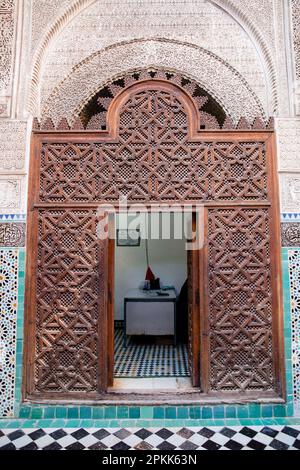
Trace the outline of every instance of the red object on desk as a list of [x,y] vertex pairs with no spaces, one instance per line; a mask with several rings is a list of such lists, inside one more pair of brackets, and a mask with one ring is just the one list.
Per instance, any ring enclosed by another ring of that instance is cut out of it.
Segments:
[[152,279],[152,281],[155,280],[155,277],[150,267],[148,265],[146,273],[145,280],[151,281]]

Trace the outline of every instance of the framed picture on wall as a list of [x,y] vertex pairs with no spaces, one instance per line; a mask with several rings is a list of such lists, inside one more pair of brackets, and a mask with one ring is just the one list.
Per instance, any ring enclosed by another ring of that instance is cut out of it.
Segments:
[[117,229],[117,246],[124,247],[135,247],[140,246],[140,229]]

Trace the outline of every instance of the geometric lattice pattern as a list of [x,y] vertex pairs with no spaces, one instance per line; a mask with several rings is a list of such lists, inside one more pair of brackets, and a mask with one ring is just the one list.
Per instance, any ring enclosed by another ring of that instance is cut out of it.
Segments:
[[287,426],[271,425],[273,426],[251,426],[199,427],[137,428],[103,428],[99,427],[91,428],[31,428],[15,429],[7,428],[0,431],[0,450],[89,450],[111,450],[115,451],[138,450],[148,451],[153,450],[169,451],[176,450],[181,451],[208,450],[300,450],[300,426]]
[[199,87],[197,83],[192,80],[185,78],[181,75],[170,72],[159,70],[152,68],[152,70],[147,70],[137,71],[127,74],[122,78],[115,81],[107,85],[94,95],[81,111],[80,117],[87,129],[105,129],[107,124],[107,111],[114,97],[121,91],[128,86],[136,83],[141,80],[146,80],[159,79],[168,81],[183,88],[193,99],[199,111],[202,126],[206,129],[218,129],[225,121],[225,127],[230,125],[229,118],[225,119],[226,115],[223,109],[207,91]]
[[298,410],[300,409],[300,251],[299,249],[295,250],[288,250],[289,269],[291,304],[292,335],[292,355],[293,371],[294,393],[294,397],[295,405]]
[[98,277],[99,263],[104,259],[101,246],[96,234],[96,218],[93,210],[86,209],[64,209],[60,210],[39,211],[39,232],[37,288],[36,341],[35,384],[36,390],[46,392],[56,392],[93,391],[97,390],[98,337],[99,310],[102,304],[101,295],[103,291],[103,279]]
[[270,275],[269,229],[268,225],[269,215],[268,209],[234,208],[230,209],[209,209],[208,231],[209,269],[209,289],[210,357],[211,389],[222,391],[265,391],[274,389],[273,357],[272,346],[272,313]]
[[17,310],[18,282],[18,250],[2,249],[0,252],[0,398],[0,417],[8,417],[13,416],[14,406],[15,365],[16,355],[16,332]]
[[129,337],[128,343],[126,348],[123,347],[123,329],[115,329],[115,339],[114,343],[115,349],[114,377],[183,377],[189,375],[188,360],[188,354],[186,345],[182,344],[178,344],[177,346],[171,345],[143,344],[139,344],[134,341],[132,337]]
[[261,201],[267,200],[267,173],[264,142],[190,142],[188,132],[188,119],[186,110],[182,102],[171,93],[161,90],[148,90],[133,94],[123,106],[120,115],[119,137],[117,143],[94,143],[88,144],[44,143],[42,151],[40,193],[40,200],[44,202],[80,202],[103,201],[114,202],[125,196],[131,202],[150,201],[230,201],[234,200]]
[[[118,112],[112,106],[107,131],[101,131],[98,138],[67,139],[42,143],[40,167],[40,188],[35,202],[49,204],[49,209],[38,208],[39,230],[35,372],[33,388],[38,394],[49,393],[97,392],[98,363],[104,356],[99,351],[101,319],[104,311],[104,284],[108,280],[104,264],[104,241],[100,246],[97,238],[95,209],[83,208],[103,202],[116,204],[126,196],[129,203],[201,202],[234,203],[250,202],[269,203],[269,190],[266,137],[249,140],[242,135],[225,140],[206,137],[192,127],[197,118],[201,119],[185,94],[173,84],[152,80],[149,84],[145,81],[127,90],[121,97],[122,103]],[[261,207],[209,210],[208,238],[209,248],[208,265],[210,280],[209,286],[210,358],[209,386],[211,391],[234,392],[274,392],[275,386],[272,341],[272,296],[270,279],[269,226],[269,210]],[[192,129],[196,135],[191,139]]]

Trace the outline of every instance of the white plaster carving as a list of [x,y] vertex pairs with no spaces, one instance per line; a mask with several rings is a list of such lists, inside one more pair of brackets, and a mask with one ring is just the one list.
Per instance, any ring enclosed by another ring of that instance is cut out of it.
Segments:
[[162,40],[152,39],[148,40],[132,41],[115,45],[92,55],[74,68],[66,79],[54,90],[43,109],[42,116],[51,116],[56,124],[64,115],[71,121],[87,100],[113,77],[122,75],[133,70],[148,67],[159,67],[179,72],[195,80],[215,97],[223,106],[226,111],[236,120],[242,115],[250,119],[265,113],[257,97],[240,74],[225,62],[202,48],[174,40]]
[[71,7],[75,4],[74,0],[36,0],[32,2],[32,19],[31,42],[31,46],[32,50],[35,50],[41,37],[50,23],[53,23],[53,19],[58,18],[70,7]]
[[10,84],[14,41],[15,15],[15,0],[2,0],[0,10],[0,33],[1,37],[0,44],[0,94],[3,95],[6,91]]
[[280,176],[281,198],[281,212],[291,212],[300,213],[300,173],[282,173]]
[[293,35],[294,51],[295,63],[296,77],[299,81],[300,79],[300,0],[291,0],[292,8],[292,17]]
[[284,117],[289,117],[291,112],[290,88],[290,83],[289,83],[287,70],[290,59],[290,50],[287,51],[286,46],[286,31],[289,15],[289,8],[285,1],[279,0],[273,0],[273,19],[269,22],[274,32],[274,60],[276,64],[276,69],[278,89],[277,104],[277,116]]
[[14,49],[15,32],[16,22],[16,4],[15,0],[2,0],[0,8],[0,117],[9,117],[11,110],[11,94],[13,69]]
[[[272,14],[272,0],[263,0],[263,7],[270,9],[262,15],[257,15],[256,25],[253,19],[256,13],[249,16],[250,6],[245,7],[246,1],[242,0],[237,3],[232,0],[166,0],[162,2],[150,0],[121,0],[117,1],[100,0],[96,1],[80,0],[71,2],[63,2],[63,6],[69,5],[68,9],[48,28],[35,53],[33,67],[31,89],[29,97],[30,108],[34,113],[37,104],[42,64],[51,44],[51,51],[46,60],[42,95],[45,99],[77,62],[114,42],[154,36],[180,39],[198,44],[217,54],[241,72],[263,103],[266,110],[267,100],[264,73],[268,76],[270,92],[269,110],[272,115],[276,104],[276,75],[269,48],[268,43],[263,37],[265,26],[259,29],[257,25],[260,17],[264,16],[263,21],[268,24],[267,18]],[[261,66],[261,56],[265,62],[265,71]],[[220,5],[222,9],[215,7],[212,3]],[[260,48],[260,58],[255,48]],[[259,2],[255,1],[260,11],[264,11],[259,7]],[[230,15],[226,14],[223,9],[230,11]],[[244,30],[252,37],[251,41]],[[240,23],[242,27],[232,18],[233,17]]]
[[23,121],[0,121],[0,171],[6,171],[23,170],[25,163],[26,141],[26,133],[27,123]]
[[25,190],[25,180],[24,176],[16,175],[0,175],[0,213],[6,214],[7,213],[20,213],[24,210]]
[[277,138],[278,148],[279,170],[284,171],[300,171],[300,119],[277,119],[276,122]]
[[[275,53],[275,46],[274,41],[276,37],[274,26],[274,11],[272,7],[282,0],[253,0],[250,2],[247,0],[209,0],[214,4],[218,5],[236,18],[252,38],[265,62],[265,73],[267,73],[270,90],[270,114],[275,114],[278,110],[278,83],[276,66],[274,61]],[[280,32],[283,36],[283,31]]]
[[295,84],[294,91],[295,109],[295,114],[298,116],[300,116],[300,80],[298,80]]

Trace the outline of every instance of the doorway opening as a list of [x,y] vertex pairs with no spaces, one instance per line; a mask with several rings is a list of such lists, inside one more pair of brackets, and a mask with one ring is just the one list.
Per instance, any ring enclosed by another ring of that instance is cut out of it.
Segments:
[[114,367],[113,388],[125,390],[186,390],[192,388],[190,373],[188,344],[189,340],[189,314],[188,259],[184,227],[185,222],[181,213],[156,212],[142,215],[138,222],[132,217],[122,214],[117,214],[115,222],[116,233],[115,242],[114,305]]

